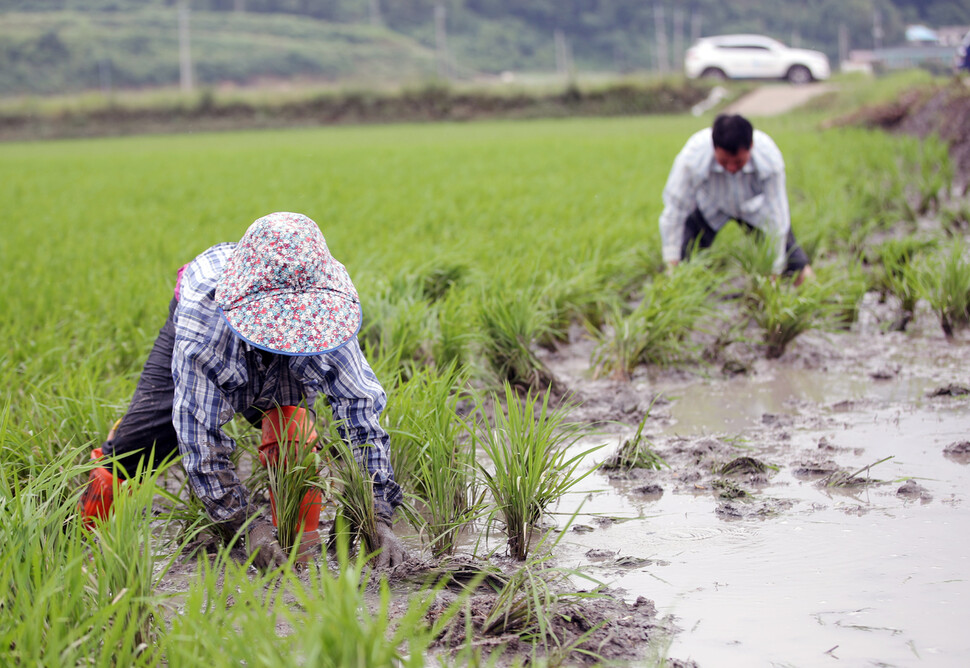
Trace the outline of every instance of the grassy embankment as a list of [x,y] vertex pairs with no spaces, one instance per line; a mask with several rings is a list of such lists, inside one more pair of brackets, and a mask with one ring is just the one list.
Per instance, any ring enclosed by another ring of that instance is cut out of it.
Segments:
[[[308,582],[285,576],[279,589],[226,559],[202,560],[177,599],[155,587],[175,547],[162,538],[184,533],[146,530],[142,512],[152,502],[152,488],[136,486],[94,547],[72,517],[89,452],[123,411],[169,301],[176,268],[213,243],[238,239],[253,219],[274,210],[304,211],[320,224],[336,257],[345,262],[361,293],[366,321],[361,337],[390,396],[386,422],[394,430],[399,479],[411,493],[412,519],[430,519],[425,535],[437,554],[451,552],[459,525],[475,518],[509,534],[511,548],[522,556],[522,527],[480,490],[489,482],[456,443],[483,443],[492,425],[528,431],[527,417],[496,422],[486,407],[504,384],[543,393],[547,379],[534,347],[560,343],[570,321],[581,320],[601,343],[590,369],[623,375],[649,364],[676,364],[699,370],[735,337],[754,337],[778,355],[806,327],[851,325],[853,309],[865,289],[883,290],[895,300],[895,285],[905,285],[941,309],[966,297],[966,260],[950,249],[964,240],[965,229],[954,224],[928,236],[914,225],[920,203],[935,206],[926,193],[947,176],[945,146],[855,129],[818,130],[827,113],[821,105],[812,112],[760,123],[786,153],[794,226],[821,276],[815,288],[800,292],[764,280],[763,249],[728,229],[707,258],[664,276],[656,224],[667,169],[687,135],[710,118],[654,117],[300,130],[6,145],[0,157],[0,190],[7,221],[0,245],[2,266],[0,338],[9,343],[0,357],[0,496],[4,509],[0,523],[0,600],[6,622],[0,629],[0,663],[156,665],[157,661],[289,666],[290,657],[337,657],[334,664],[392,665],[395,654],[418,666],[434,631],[421,623],[428,601],[416,597],[390,635],[381,610],[369,614],[356,580],[361,564],[345,558],[342,577],[312,570]],[[455,392],[472,397],[480,408],[462,421],[453,412],[438,425],[419,417],[453,409]],[[889,272],[878,258],[891,252],[906,267]],[[551,500],[542,497],[524,516],[527,527]],[[966,325],[964,311],[945,310],[949,327]],[[452,517],[436,490],[463,501]],[[678,338],[678,346],[645,335],[657,328]],[[913,252],[890,248],[889,238],[912,239]],[[251,448],[257,435],[233,424],[242,444]],[[722,292],[723,285],[742,286],[742,300]],[[279,636],[274,619],[295,632]],[[717,328],[716,342],[696,334]],[[485,454],[508,446],[493,441]]]

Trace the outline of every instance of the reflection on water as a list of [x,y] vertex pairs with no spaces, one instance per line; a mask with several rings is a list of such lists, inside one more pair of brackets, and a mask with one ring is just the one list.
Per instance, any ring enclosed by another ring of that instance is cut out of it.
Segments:
[[[792,508],[763,519],[720,520],[715,513],[716,502],[710,494],[677,492],[668,487],[656,500],[642,500],[627,483],[614,483],[595,473],[582,486],[596,492],[564,499],[557,510],[566,517],[582,503],[581,523],[596,527],[594,531],[570,531],[556,550],[563,565],[583,564],[591,575],[626,592],[630,601],[641,595],[654,600],[662,614],[674,614],[681,632],[675,636],[669,656],[695,660],[702,666],[966,666],[970,655],[970,507],[963,498],[970,485],[970,467],[943,453],[947,445],[970,438],[970,417],[963,403],[920,402],[931,382],[924,378],[888,383],[856,383],[810,372],[793,372],[786,377],[696,386],[682,392],[671,407],[671,433],[739,433],[759,422],[762,414],[788,412],[793,401],[806,400],[828,406],[843,400],[880,399],[892,407],[840,414],[838,429],[796,430],[791,443],[813,447],[823,437],[838,450],[832,457],[851,470],[893,456],[872,470],[872,477],[893,482],[839,494],[792,476],[784,466],[756,496],[792,500]],[[585,552],[606,547],[620,555],[650,559],[645,565],[625,567],[612,560],[589,561]],[[916,478],[932,497],[928,502],[904,498],[895,493],[907,478]],[[626,520],[605,525],[591,521],[587,513]]]

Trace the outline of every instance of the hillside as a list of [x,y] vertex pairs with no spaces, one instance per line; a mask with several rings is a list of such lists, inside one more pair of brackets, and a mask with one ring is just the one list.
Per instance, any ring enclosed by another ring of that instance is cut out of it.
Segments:
[[[361,85],[390,81],[404,83],[439,75],[462,79],[503,73],[604,72],[679,72],[683,51],[697,36],[728,32],[756,32],[770,35],[792,45],[823,50],[834,63],[845,49],[866,49],[881,45],[901,44],[906,23],[923,22],[933,26],[970,24],[970,0],[885,0],[873,12],[873,0],[747,0],[728,4],[717,0],[531,0],[522,3],[511,0],[191,0],[190,34],[195,80],[203,85],[283,78],[303,78]],[[0,0],[0,95],[171,85],[179,82],[178,6],[183,0]]]
[[[191,17],[191,51],[196,81],[206,85],[221,82],[250,83],[257,79],[308,78],[339,81],[356,80],[369,83],[420,77],[434,70],[433,53],[408,37],[380,27],[334,23],[294,16],[241,13],[194,12]],[[179,80],[179,44],[176,12],[171,9],[151,9],[134,12],[69,12],[13,13],[0,16],[0,94],[65,92],[106,87],[127,88],[178,84]]]

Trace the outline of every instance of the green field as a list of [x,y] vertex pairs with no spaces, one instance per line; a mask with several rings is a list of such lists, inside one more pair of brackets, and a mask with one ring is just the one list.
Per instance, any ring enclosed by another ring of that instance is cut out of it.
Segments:
[[[303,212],[318,222],[335,256],[347,266],[361,294],[371,357],[394,401],[406,378],[447,358],[459,360],[477,389],[497,389],[502,378],[489,366],[485,311],[497,302],[534,304],[547,318],[525,342],[530,346],[580,314],[597,321],[609,300],[617,310],[616,331],[636,300],[662,282],[657,218],[662,208],[661,193],[672,159],[690,133],[710,123],[710,117],[625,118],[298,130],[5,145],[0,153],[0,194],[5,218],[1,243],[0,397],[1,503],[0,605],[10,624],[0,625],[0,664],[74,665],[89,656],[96,665],[153,665],[165,651],[172,666],[187,646],[224,663],[262,647],[264,657],[344,651],[323,646],[331,636],[320,630],[278,640],[273,624],[261,624],[213,593],[216,615],[191,611],[215,586],[215,575],[204,570],[188,586],[185,617],[158,615],[147,572],[131,572],[154,558],[132,529],[118,544],[134,552],[127,566],[87,557],[71,517],[88,450],[102,441],[110,424],[123,412],[146,355],[164,319],[177,268],[216,242],[238,240],[253,220],[275,210]],[[856,129],[819,131],[820,112],[757,124],[772,135],[786,156],[794,227],[827,286],[856,269],[878,235],[912,216],[913,203],[948,176],[945,146]],[[293,624],[331,619],[321,603],[301,600],[304,614],[269,596],[243,571],[228,574],[266,615],[285,607]],[[456,285],[436,302],[414,288],[431,275],[456,276]],[[208,639],[223,624],[235,624],[253,645],[227,649]],[[739,274],[723,257],[711,263],[706,291]],[[359,592],[323,577],[320,596],[345,597],[352,610]],[[332,622],[336,638],[358,627],[346,617]],[[836,301],[840,290],[830,287],[820,300]],[[119,520],[138,527],[138,513]],[[418,633],[411,638],[417,647],[428,638]],[[391,665],[384,656],[365,665]],[[87,569],[106,568],[100,580]],[[43,631],[27,630],[47,618]],[[124,584],[107,584],[109,572]]]

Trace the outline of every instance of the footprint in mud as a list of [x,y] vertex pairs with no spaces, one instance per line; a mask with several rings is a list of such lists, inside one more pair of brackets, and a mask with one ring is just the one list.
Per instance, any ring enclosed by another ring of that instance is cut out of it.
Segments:
[[950,460],[963,465],[970,464],[970,441],[963,441],[953,443],[945,447],[943,452],[945,457]]
[[912,501],[918,500],[923,504],[929,503],[933,498],[927,489],[919,484],[914,480],[909,480],[896,490],[896,495],[905,499]]

